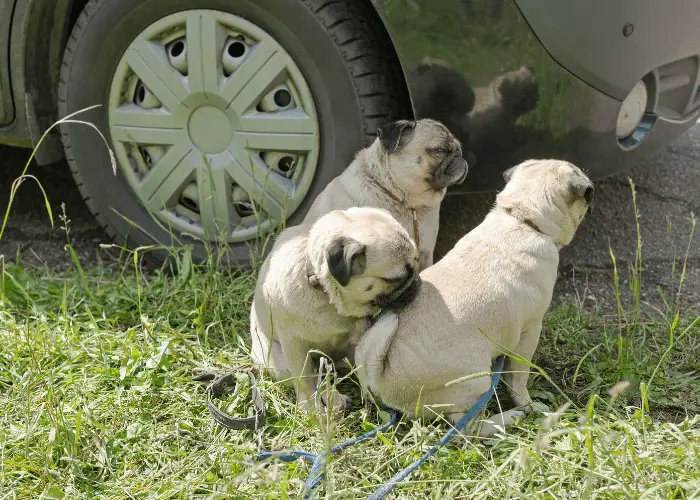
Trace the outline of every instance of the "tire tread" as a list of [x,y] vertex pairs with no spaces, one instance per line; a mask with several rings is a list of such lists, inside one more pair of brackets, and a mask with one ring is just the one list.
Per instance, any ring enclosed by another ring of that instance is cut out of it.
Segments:
[[[68,77],[73,61],[76,46],[90,18],[103,2],[108,0],[90,0],[85,6],[74,24],[65,48],[59,78],[58,99],[59,115],[62,119],[68,114],[67,107],[67,95]],[[111,239],[119,244],[124,244],[125,240],[111,227],[106,218],[102,215],[86,189],[73,155],[70,137],[65,127],[60,126],[61,134],[66,159],[77,187],[86,205],[95,218],[98,224]]]

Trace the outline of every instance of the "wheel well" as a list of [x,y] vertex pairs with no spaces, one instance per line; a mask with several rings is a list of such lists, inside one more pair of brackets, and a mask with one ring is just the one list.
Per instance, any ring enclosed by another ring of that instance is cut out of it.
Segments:
[[[27,123],[27,132],[34,146],[38,144],[44,133],[58,120],[57,105],[57,90],[63,49],[68,31],[68,16],[71,0],[28,0],[23,6],[17,17],[21,20],[16,28],[22,30],[24,47],[18,49],[23,52],[23,85],[16,90],[23,93],[21,100],[24,104]],[[64,155],[59,135],[54,131],[46,136],[37,150],[35,158],[39,164],[46,164],[61,159]]]
[[372,24],[370,28],[377,39],[377,46],[383,51],[386,58],[397,70],[393,76],[394,82],[394,88],[402,94],[398,98],[405,108],[401,110],[395,110],[398,114],[397,118],[410,119],[414,119],[414,114],[409,90],[406,76],[394,43],[383,19],[379,12],[371,0],[356,0],[365,4],[366,8],[364,9],[369,17]]

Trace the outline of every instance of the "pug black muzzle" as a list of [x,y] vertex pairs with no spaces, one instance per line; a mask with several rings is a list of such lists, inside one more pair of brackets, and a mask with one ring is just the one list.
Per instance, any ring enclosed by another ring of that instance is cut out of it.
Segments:
[[592,185],[586,189],[584,195],[584,200],[586,201],[587,205],[587,215],[591,215],[590,214],[593,208],[594,202],[594,188]]
[[383,310],[389,309],[392,310],[398,310],[403,308],[410,304],[415,298],[420,288],[421,282],[420,276],[416,274],[412,274],[403,282],[404,283],[390,294],[380,295],[374,298],[373,304],[379,307]]
[[469,166],[466,160],[460,155],[448,156],[445,159],[435,171],[429,182],[434,189],[439,191],[453,185],[457,185],[463,183],[467,176]]

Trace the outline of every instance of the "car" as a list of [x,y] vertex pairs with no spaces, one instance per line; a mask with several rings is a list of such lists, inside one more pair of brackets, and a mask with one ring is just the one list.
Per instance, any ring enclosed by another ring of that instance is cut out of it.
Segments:
[[[530,157],[556,157],[572,161],[596,179],[623,170],[682,134],[697,121],[700,110],[700,4],[692,0],[677,0],[670,5],[652,0],[565,2],[555,0],[0,0],[0,143],[36,149],[36,162],[46,164],[66,159],[86,203],[108,235],[131,248],[149,246],[155,259],[166,260],[173,247],[187,247],[199,263],[212,257],[224,265],[250,266],[278,228],[299,223],[321,189],[348,165],[357,150],[374,140],[379,126],[396,119],[434,118],[443,122],[459,137],[471,168],[466,182],[450,194],[499,189],[504,169]],[[59,118],[64,122],[43,136]]]

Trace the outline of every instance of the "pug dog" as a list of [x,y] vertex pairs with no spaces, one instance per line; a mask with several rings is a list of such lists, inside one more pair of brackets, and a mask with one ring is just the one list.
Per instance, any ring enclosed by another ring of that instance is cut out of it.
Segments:
[[[334,361],[353,354],[349,343],[366,329],[366,319],[385,308],[401,307],[410,301],[418,289],[418,250],[407,232],[386,210],[354,207],[346,210],[334,210],[320,218],[310,226],[304,225],[288,228],[279,235],[259,274],[251,312],[252,358],[256,364],[266,367],[277,380],[290,382],[296,390],[299,403],[309,410],[316,408],[316,378],[314,353],[322,352]],[[350,399],[334,391],[321,402],[341,411],[348,406]]]
[[[556,278],[560,249],[571,241],[577,228],[591,207],[594,189],[592,183],[582,171],[568,162],[553,160],[529,160],[506,171],[504,175],[507,184],[497,197],[493,208],[482,223],[461,239],[441,261],[421,273],[421,290],[413,302],[400,312],[381,313],[377,321],[364,335],[356,348],[355,361],[362,385],[384,405],[406,411],[408,415],[421,417],[443,414],[454,424],[490,386],[490,376],[468,376],[488,373],[495,358],[509,350],[529,363],[537,347],[545,313],[549,307]],[[503,374],[514,403],[526,411],[511,410],[495,416],[492,421],[505,426],[534,409],[542,410],[544,406],[532,402],[527,387],[529,367],[509,356]],[[492,423],[481,428],[481,436],[489,436],[497,431]]]
[[425,119],[417,121],[396,121],[379,128],[377,139],[368,147],[359,151],[354,160],[345,171],[331,182],[317,198],[304,219],[304,223],[311,223],[332,210],[348,208],[354,206],[368,206],[386,209],[397,219],[415,240],[420,252],[420,270],[424,269],[433,264],[433,254],[439,227],[439,209],[448,187],[463,182],[468,172],[468,166],[462,155],[461,144],[444,125],[434,120]]

